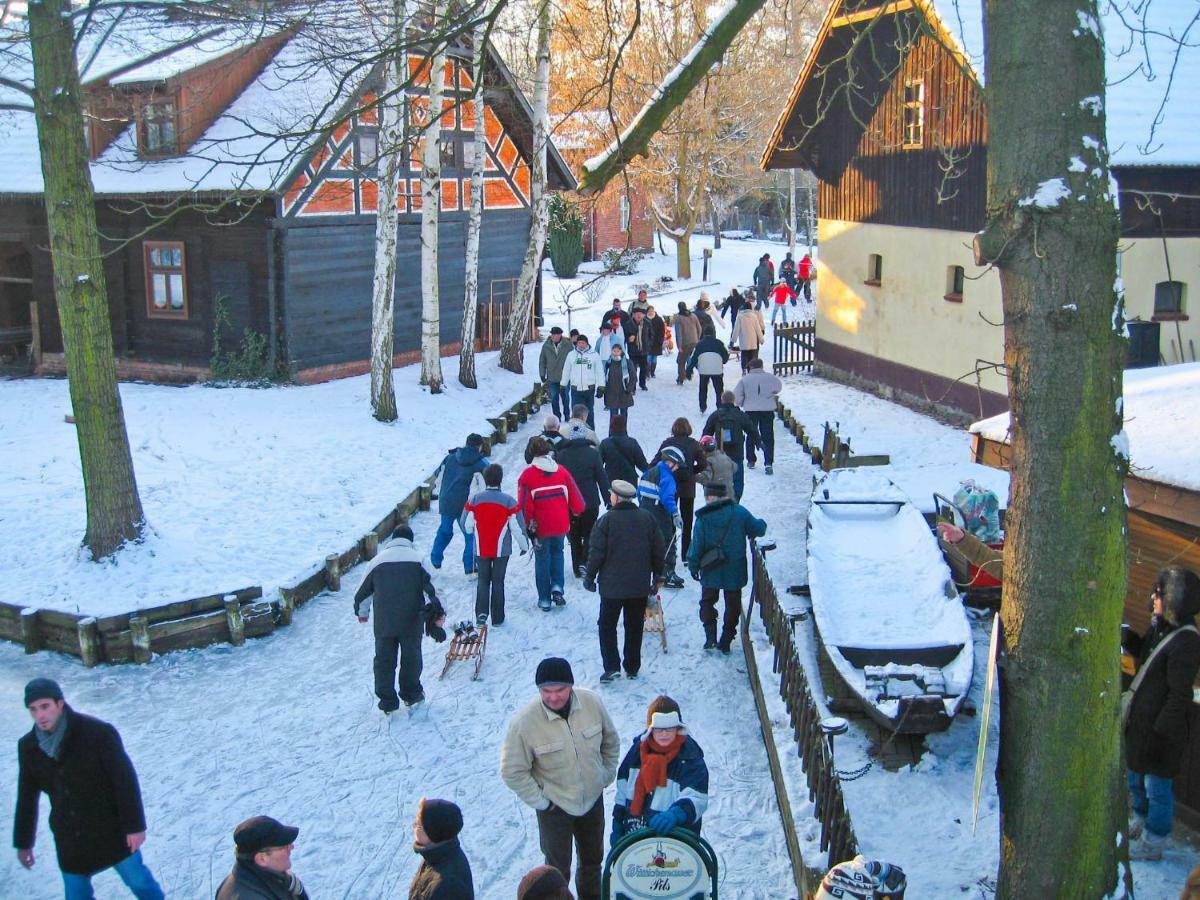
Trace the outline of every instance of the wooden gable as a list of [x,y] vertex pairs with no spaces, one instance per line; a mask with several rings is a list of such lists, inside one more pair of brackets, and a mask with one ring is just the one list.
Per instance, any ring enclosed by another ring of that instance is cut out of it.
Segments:
[[[360,134],[376,135],[379,127],[371,93],[364,94],[358,106],[367,107],[334,130],[285,189],[280,203],[283,216],[367,215],[376,213],[378,192],[376,172],[369,160],[360,159]],[[456,165],[443,165],[441,209],[449,213],[469,208],[470,168],[463,146],[474,139],[473,83],[468,60],[447,59],[443,70],[444,92],[441,121],[441,139],[456,144]],[[530,205],[531,175],[529,163],[518,149],[516,136],[504,125],[488,97],[485,106],[486,157],[484,167],[484,209],[523,209]],[[402,187],[399,197],[399,213],[418,213],[421,208],[420,172],[425,138],[421,137],[401,167]],[[408,61],[415,80],[410,90],[410,117],[415,126],[426,121],[428,101],[428,65],[425,57],[413,54]]]

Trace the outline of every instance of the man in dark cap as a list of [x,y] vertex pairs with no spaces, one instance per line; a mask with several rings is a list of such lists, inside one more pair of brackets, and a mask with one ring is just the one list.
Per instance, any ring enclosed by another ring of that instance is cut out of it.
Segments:
[[474,900],[472,872],[458,839],[464,821],[458,805],[446,800],[422,798],[413,826],[414,834],[414,850],[423,860],[410,887],[409,900]]
[[555,326],[550,329],[550,335],[543,345],[539,357],[539,379],[546,387],[551,408],[556,416],[566,418],[569,395],[560,384],[566,359],[573,348],[573,343],[564,339],[562,327]]
[[540,696],[518,711],[509,725],[501,753],[501,778],[522,801],[537,811],[540,844],[546,863],[558,869],[566,880],[570,879],[573,842],[579,859],[576,880],[577,896],[583,900],[599,898],[605,824],[603,789],[614,780],[620,753],[620,738],[599,696],[591,691],[575,688],[572,668],[566,659],[549,656],[538,665],[535,680]]
[[45,791],[51,803],[50,827],[53,833],[67,900],[92,897],[91,876],[112,867],[138,900],[163,900],[163,892],[142,860],[140,849],[146,838],[146,825],[137,775],[114,726],[77,712],[66,704],[60,685],[48,678],[35,678],[26,685],[24,701],[35,723],[31,731],[18,741],[18,780],[13,842],[20,864],[29,869],[35,864],[34,850],[40,794]]
[[307,900],[308,896],[301,882],[291,871],[291,852],[299,832],[299,828],[286,826],[271,817],[259,815],[243,822],[234,830],[235,865],[218,889],[215,900]]
[[[368,623],[372,605],[375,609],[374,635],[375,639],[374,680],[379,709],[388,714],[398,709],[401,699],[408,708],[422,702],[424,694],[420,679],[423,667],[421,642],[424,633],[440,642],[445,640],[445,612],[436,595],[431,576],[413,542],[413,533],[407,525],[400,525],[393,531],[392,542],[372,560],[354,598],[354,613],[360,623]],[[399,656],[398,696],[396,669]]]

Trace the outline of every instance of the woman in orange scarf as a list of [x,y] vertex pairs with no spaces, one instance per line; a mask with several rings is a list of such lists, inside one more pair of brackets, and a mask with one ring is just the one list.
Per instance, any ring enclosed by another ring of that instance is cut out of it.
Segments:
[[649,828],[659,835],[665,835],[675,828],[682,827],[699,834],[708,799],[708,772],[702,750],[683,725],[679,704],[665,694],[650,703],[646,731],[637,736],[618,769],[611,844],[615,844],[622,836],[638,829]]

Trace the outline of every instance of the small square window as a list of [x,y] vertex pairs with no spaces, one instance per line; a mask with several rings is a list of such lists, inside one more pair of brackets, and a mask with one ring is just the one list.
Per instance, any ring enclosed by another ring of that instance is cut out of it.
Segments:
[[866,284],[877,286],[881,285],[882,281],[882,256],[878,254],[870,254],[868,258]]
[[922,147],[923,139],[924,109],[924,82],[918,81],[905,81],[904,90],[903,119],[902,125],[903,131],[903,146],[907,148]]
[[1185,283],[1178,281],[1163,281],[1155,284],[1154,307],[1154,317],[1179,317],[1185,313],[1184,303],[1185,299]]
[[963,292],[965,277],[964,267],[955,265],[947,267],[946,292],[944,297],[945,301],[962,303],[963,299]]
[[143,241],[147,307],[147,315],[152,318],[188,319],[188,307],[184,244],[180,242],[161,242]]

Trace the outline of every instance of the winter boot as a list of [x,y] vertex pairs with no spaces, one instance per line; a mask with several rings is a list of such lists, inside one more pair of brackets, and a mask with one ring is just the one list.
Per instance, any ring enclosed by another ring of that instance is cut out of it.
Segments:
[[728,632],[723,631],[720,639],[717,643],[717,648],[723,655],[730,655],[732,642],[734,638],[734,635]]
[[705,639],[704,650],[717,649],[716,630],[716,623],[704,623]]
[[770,463],[765,466],[765,473],[768,475],[773,475],[773,467]]
[[1166,842],[1166,837],[1157,835],[1146,828],[1139,838],[1130,844],[1129,857],[1131,861],[1158,861],[1162,859],[1164,846]]
[[552,606],[551,600],[547,598],[543,599],[538,599],[538,606],[542,611],[546,612],[551,610]]
[[663,582],[666,587],[678,589],[686,586],[684,581],[676,572],[671,572],[665,577]]
[[477,615],[476,624],[480,626],[487,624],[488,617],[489,616],[485,613]]
[[1137,813],[1132,811],[1128,821],[1127,835],[1130,842],[1138,840],[1143,834],[1145,827],[1145,818]]
[[551,599],[554,605],[559,606],[564,606],[566,601],[563,592],[560,590],[552,590],[551,595]]
[[606,670],[599,679],[601,683],[607,684],[612,682],[620,677],[621,673],[619,669],[614,670]]

